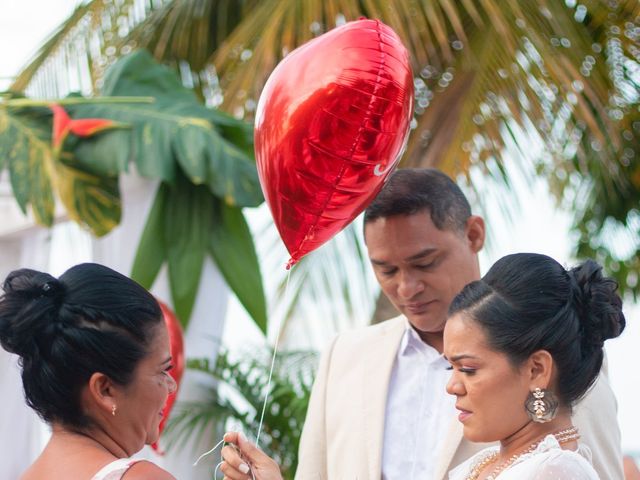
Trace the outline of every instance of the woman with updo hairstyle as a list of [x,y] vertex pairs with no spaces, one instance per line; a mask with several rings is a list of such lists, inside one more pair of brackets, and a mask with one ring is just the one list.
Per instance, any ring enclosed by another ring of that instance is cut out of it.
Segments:
[[522,253],[507,256],[497,261],[483,278],[468,285],[453,299],[444,333],[444,353],[452,365],[453,373],[447,387],[448,392],[457,397],[456,406],[466,439],[476,442],[501,442],[499,447],[485,449],[449,473],[451,480],[499,479],[504,480],[582,479],[591,480],[599,478],[591,464],[588,446],[578,443],[579,433],[571,421],[572,406],[593,386],[602,366],[604,341],[619,336],[624,329],[625,321],[615,281],[602,275],[601,267],[591,259],[568,271],[552,258],[540,254]]
[[[624,330],[625,320],[615,281],[602,275],[601,266],[590,260],[568,271],[550,257],[538,254],[523,253],[506,256],[497,261],[482,279],[469,284],[453,299],[444,331],[444,354],[450,363],[452,374],[446,390],[455,397],[464,436],[472,442],[500,442],[497,446],[484,449],[449,472],[449,480],[595,480],[599,478],[590,461],[591,453],[588,446],[578,442],[580,434],[572,424],[572,407],[594,384],[602,366],[604,341],[618,336]],[[282,480],[277,464],[240,434],[231,431],[223,438],[232,445],[223,447],[223,472],[234,480]]]
[[126,479],[174,479],[169,473],[150,462],[128,459],[145,445],[157,441],[163,408],[169,394],[177,388],[168,372],[171,367],[168,333],[158,303],[150,293],[134,281],[104,266],[87,263],[70,268],[58,279],[46,273],[25,269],[10,272],[3,285],[4,293],[0,300],[0,342],[4,349],[19,356],[26,402],[52,429],[51,439],[41,454],[23,475],[21,479],[82,480],[120,479],[126,472]]

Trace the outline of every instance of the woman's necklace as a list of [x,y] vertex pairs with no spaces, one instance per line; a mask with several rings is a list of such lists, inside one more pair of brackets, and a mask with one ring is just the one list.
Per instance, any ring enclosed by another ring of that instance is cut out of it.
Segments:
[[[485,480],[494,480],[502,471],[506,469],[522,456],[532,452],[538,447],[542,440],[542,438],[531,445],[525,450],[517,454],[512,455],[509,459],[495,467],[491,473],[487,476]],[[477,480],[484,468],[496,461],[499,455],[498,451],[489,454],[479,461],[472,469],[466,480]],[[552,434],[556,439],[560,445],[576,440],[580,438],[577,428],[573,426],[565,430],[559,431]]]

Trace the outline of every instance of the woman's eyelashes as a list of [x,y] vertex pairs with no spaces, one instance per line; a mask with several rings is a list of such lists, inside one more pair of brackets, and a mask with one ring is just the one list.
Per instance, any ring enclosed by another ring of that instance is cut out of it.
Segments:
[[[458,367],[457,370],[462,373],[464,373],[470,375],[471,375],[477,372],[475,368],[465,367]],[[454,366],[453,365],[449,365],[446,369],[447,370],[454,370]]]

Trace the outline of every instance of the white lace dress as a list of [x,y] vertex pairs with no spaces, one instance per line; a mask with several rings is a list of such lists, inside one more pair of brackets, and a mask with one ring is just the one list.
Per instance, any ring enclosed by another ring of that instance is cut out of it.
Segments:
[[126,458],[122,459],[116,460],[108,464],[92,477],[92,480],[120,480],[122,477],[131,466],[141,460],[134,460]]
[[[600,480],[598,475],[591,465],[591,452],[587,446],[580,445],[577,451],[563,450],[554,435],[547,435],[534,451],[519,458],[509,467],[501,472],[495,480]],[[496,451],[499,447],[491,447],[481,451],[449,472],[449,480],[465,480],[475,465],[492,452]]]

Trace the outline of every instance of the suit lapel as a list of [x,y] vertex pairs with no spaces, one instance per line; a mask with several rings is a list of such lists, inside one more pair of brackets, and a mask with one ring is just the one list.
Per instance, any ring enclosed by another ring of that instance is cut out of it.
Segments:
[[462,425],[454,415],[452,418],[447,433],[442,445],[441,450],[437,458],[438,462],[436,466],[434,478],[438,480],[446,479],[452,460],[463,438],[463,429]]
[[369,479],[377,479],[381,478],[381,461],[387,396],[390,377],[395,360],[398,347],[406,326],[406,321],[403,316],[386,321],[390,322],[375,333],[371,340],[371,344],[364,357],[362,364],[365,373],[361,377],[363,384],[360,390],[362,394],[363,432],[365,436],[362,443],[366,446],[369,468]]

